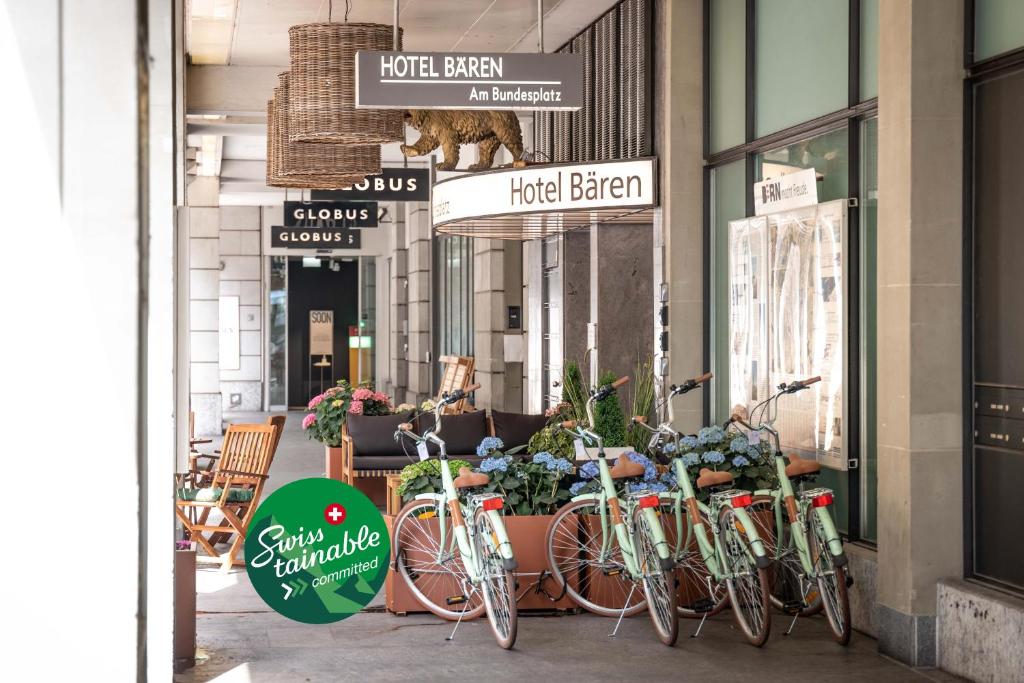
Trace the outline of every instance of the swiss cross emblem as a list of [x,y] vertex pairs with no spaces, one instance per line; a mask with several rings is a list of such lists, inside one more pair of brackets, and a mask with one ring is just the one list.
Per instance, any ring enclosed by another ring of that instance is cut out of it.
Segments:
[[325,508],[324,517],[327,522],[332,525],[337,525],[343,523],[346,517],[346,511],[344,507],[337,503],[332,503]]

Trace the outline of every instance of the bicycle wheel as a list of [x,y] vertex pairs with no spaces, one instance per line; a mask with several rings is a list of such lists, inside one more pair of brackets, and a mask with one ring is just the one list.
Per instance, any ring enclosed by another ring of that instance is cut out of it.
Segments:
[[769,569],[770,603],[777,609],[786,614],[807,617],[815,615],[822,610],[819,590],[816,585],[807,583],[804,578],[804,572],[789,524],[783,523],[781,538],[777,538],[778,534],[774,506],[774,499],[770,496],[754,496],[752,505],[747,508],[748,513],[754,521],[768,556],[773,559],[773,566]]
[[[685,510],[679,510],[678,522],[675,503],[662,503],[660,510],[660,517],[667,542],[674,553],[676,563],[675,576],[677,587],[677,611],[681,617],[699,619],[716,615],[728,605],[728,596],[726,586],[712,577],[702,557],[695,537],[696,529],[692,526],[687,529],[687,515]],[[711,528],[710,521],[702,510],[701,514],[706,530]]]
[[437,505],[433,500],[411,501],[400,511],[395,523],[393,537],[396,567],[407,587],[420,604],[434,614],[448,620],[477,618],[484,610],[484,601],[480,591],[474,590],[456,544],[450,516],[444,516],[444,548],[441,547],[441,528]]
[[678,635],[678,624],[679,616],[676,610],[677,597],[674,571],[662,569],[655,538],[655,532],[642,508],[636,507],[633,516],[633,524],[635,543],[639,557],[638,562],[642,575],[642,582],[649,612],[656,631],[661,642],[670,646],[675,643]]
[[735,620],[751,644],[759,648],[766,642],[770,630],[768,569],[759,569],[755,563],[753,550],[749,545],[748,539],[732,508],[726,506],[721,509],[719,515],[719,539],[726,563],[726,583]]
[[848,645],[851,636],[852,628],[845,567],[835,566],[833,556],[826,540],[823,527],[816,510],[810,508],[808,512],[811,517],[809,540],[811,548],[812,561],[817,575],[817,582],[821,595],[821,601],[832,635],[839,644]]
[[510,649],[514,645],[517,634],[517,605],[515,591],[515,579],[512,572],[504,567],[492,521],[484,509],[477,509],[475,516],[475,549],[480,559],[481,568],[482,590],[485,608],[491,628],[498,643],[503,649]]
[[547,557],[556,585],[573,599],[575,603],[587,610],[600,615],[617,617],[624,612],[626,616],[632,616],[642,611],[646,605],[643,592],[627,575],[620,548],[608,519],[609,528],[607,538],[602,530],[599,504],[593,501],[582,500],[568,503],[558,510],[549,525],[546,537]]

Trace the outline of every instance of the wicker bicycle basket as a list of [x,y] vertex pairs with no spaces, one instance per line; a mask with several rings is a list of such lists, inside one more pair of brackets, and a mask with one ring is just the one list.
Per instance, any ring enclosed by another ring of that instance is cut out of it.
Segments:
[[401,110],[355,109],[355,53],[360,51],[393,49],[393,26],[365,23],[313,23],[292,26],[289,30],[290,71],[288,101],[289,125],[289,140],[293,142],[320,142],[354,144],[386,143],[404,140],[404,116]]

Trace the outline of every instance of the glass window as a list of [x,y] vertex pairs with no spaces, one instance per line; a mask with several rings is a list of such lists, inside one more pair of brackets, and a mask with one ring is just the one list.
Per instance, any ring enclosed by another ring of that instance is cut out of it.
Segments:
[[758,180],[775,177],[792,169],[814,168],[819,175],[818,188],[818,201],[822,203],[827,201],[848,197],[849,148],[848,135],[845,127],[815,137],[757,155],[755,171]]
[[472,238],[454,236],[437,238],[438,281],[437,303],[438,309],[438,354],[471,356],[473,346],[473,313]]
[[745,0],[719,0],[711,4],[709,21],[710,25],[710,100],[709,105],[710,123],[710,151],[713,153],[745,143],[746,38]]
[[1016,49],[1024,46],[1024,3],[1019,0],[975,0],[975,60],[978,61]]
[[848,0],[818,0],[810,4],[804,0],[759,0],[756,5],[755,76],[756,136],[762,136],[846,107],[848,103],[848,71],[849,15]]
[[720,422],[727,418],[730,410],[728,390],[729,384],[729,366],[731,355],[729,347],[728,235],[729,221],[746,217],[746,199],[749,189],[746,183],[745,161],[740,160],[715,168],[712,172],[711,205],[712,245],[715,267],[713,271],[713,310],[712,343],[715,380],[712,384],[713,396],[713,421]]
[[879,13],[879,0],[861,0],[860,53],[860,100],[863,101],[878,96],[878,65],[879,31],[878,19]]
[[861,453],[860,458],[861,474],[861,538],[871,541],[877,541],[877,447],[876,425],[877,297],[877,256],[876,247],[878,192],[877,168],[878,118],[873,118],[861,123],[861,162],[862,170],[860,206],[861,290]]

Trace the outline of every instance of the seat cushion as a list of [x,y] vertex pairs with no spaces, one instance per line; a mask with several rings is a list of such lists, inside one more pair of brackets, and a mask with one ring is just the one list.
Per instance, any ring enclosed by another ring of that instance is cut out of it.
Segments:
[[394,440],[394,434],[399,424],[409,421],[412,417],[412,411],[397,414],[384,416],[369,416],[350,413],[347,417],[347,428],[353,443],[356,455],[369,457],[402,455],[402,447]]
[[[485,411],[480,410],[458,415],[446,415],[442,417],[442,429],[439,435],[446,443],[446,449],[449,456],[463,458],[463,456],[471,454],[475,455],[477,447],[487,434],[487,428]],[[417,426],[418,433],[422,434],[428,429],[433,427],[434,421],[433,414],[425,414],[420,416]],[[429,443],[428,447],[430,454],[435,454],[440,450],[433,443]]]
[[[200,502],[214,502],[219,501],[223,493],[223,489],[218,487],[216,488],[182,488],[177,490],[177,497],[179,500]],[[253,497],[254,491],[250,489],[244,489],[230,488],[228,495],[228,502],[234,502],[238,503],[251,501]]]
[[547,425],[548,419],[543,415],[522,414],[492,410],[491,415],[494,426],[495,436],[501,439],[507,449],[526,445],[531,437],[536,433],[540,431]]

